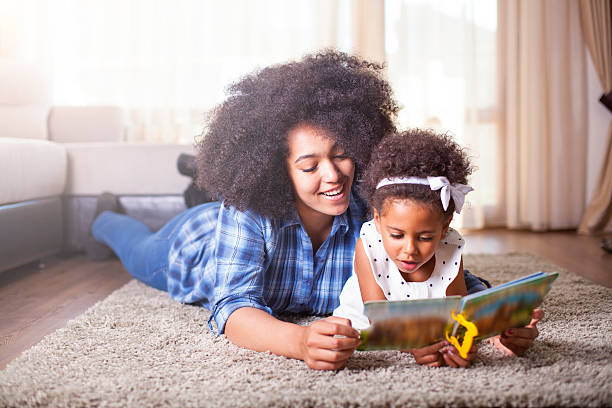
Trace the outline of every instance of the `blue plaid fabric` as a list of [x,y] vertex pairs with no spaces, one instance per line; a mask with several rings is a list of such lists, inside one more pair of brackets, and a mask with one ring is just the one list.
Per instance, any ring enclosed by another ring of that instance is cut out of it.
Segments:
[[239,211],[232,207],[226,208],[220,203],[208,206],[183,224],[171,246],[169,255],[168,290],[171,297],[180,302],[201,305],[212,312],[208,324],[213,332],[212,319],[216,321],[217,333],[223,333],[227,319],[237,309],[243,307],[253,307],[275,315],[282,313],[330,314],[339,303],[339,296],[345,282],[351,274],[354,249],[361,225],[365,221],[366,209],[361,200],[352,196],[349,208],[345,213],[335,217],[329,236],[314,255],[309,237],[299,220],[281,220],[265,218],[251,211]]

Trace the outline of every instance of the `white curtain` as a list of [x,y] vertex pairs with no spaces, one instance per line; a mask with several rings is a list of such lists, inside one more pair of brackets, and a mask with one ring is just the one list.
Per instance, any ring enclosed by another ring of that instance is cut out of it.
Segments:
[[584,211],[587,142],[586,61],[585,45],[582,35],[578,0],[502,0],[499,14],[500,34],[500,136],[504,143],[504,148],[498,158],[502,176],[499,209],[505,212],[505,224],[512,228],[526,228],[538,231],[577,228]]
[[501,142],[498,130],[497,71],[497,4],[493,0],[386,0],[385,5],[385,37],[389,79],[401,104],[400,123],[402,127],[422,127],[450,133],[458,143],[468,148],[477,169],[469,181],[476,190],[467,196],[464,212],[452,222],[457,227],[475,228],[493,223],[499,204],[498,156]]
[[[334,47],[350,52],[367,51],[368,43],[360,45],[355,20],[361,16],[355,9],[359,4],[346,0],[312,0],[306,1],[266,0],[0,0],[0,58],[19,59],[37,63],[51,80],[54,105],[120,105],[128,111],[131,121],[127,138],[135,142],[140,140],[191,143],[202,125],[204,112],[224,99],[224,87],[256,68],[300,57],[304,54],[326,47]],[[382,4],[382,0],[367,2],[372,5]]]
[[580,28],[578,0],[386,0],[385,5],[386,50],[389,78],[403,107],[399,120],[404,127],[420,126],[451,133],[460,144],[469,148],[477,169],[469,181],[476,190],[467,197],[467,207],[453,225],[468,228],[499,226],[537,230],[571,229],[577,227],[584,209],[587,133],[585,47]]

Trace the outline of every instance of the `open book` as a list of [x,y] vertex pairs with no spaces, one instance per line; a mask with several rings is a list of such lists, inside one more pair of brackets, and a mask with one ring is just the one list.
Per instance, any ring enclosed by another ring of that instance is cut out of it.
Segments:
[[420,348],[447,338],[465,339],[469,336],[469,343],[499,334],[509,328],[524,327],[530,323],[533,311],[543,301],[558,273],[539,272],[464,297],[458,296],[400,301],[373,301],[365,303],[364,312],[372,323],[369,328],[361,332],[362,341],[359,350],[401,349]]

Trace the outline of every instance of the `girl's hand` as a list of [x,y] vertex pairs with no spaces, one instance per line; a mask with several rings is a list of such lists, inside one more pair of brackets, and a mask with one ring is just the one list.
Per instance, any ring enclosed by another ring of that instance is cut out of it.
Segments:
[[449,367],[458,368],[466,368],[470,365],[477,355],[478,347],[476,343],[473,343],[471,348],[467,355],[467,359],[463,359],[454,345],[450,345],[442,349],[440,352],[445,362]]
[[411,353],[414,357],[417,363],[422,365],[426,365],[432,367],[440,367],[445,365],[445,360],[441,354],[441,350],[450,344],[445,340],[439,342],[422,348],[403,350],[402,351]]
[[533,344],[534,340],[538,337],[539,333],[536,325],[544,316],[544,312],[540,309],[535,309],[530,324],[522,328],[515,328],[507,330],[502,334],[493,338],[493,343],[500,349],[509,355],[515,355],[522,356]]
[[351,323],[349,319],[341,318],[332,316],[321,320],[318,320],[307,326],[303,332],[302,338],[300,343],[301,357],[310,368],[325,370],[336,370],[344,367],[348,359],[354,352],[356,348],[361,342],[359,332],[351,327]]

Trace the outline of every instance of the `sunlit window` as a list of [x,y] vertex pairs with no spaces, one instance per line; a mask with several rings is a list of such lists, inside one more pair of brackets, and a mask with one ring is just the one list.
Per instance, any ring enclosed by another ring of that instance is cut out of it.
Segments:
[[478,189],[478,195],[468,196],[468,200],[484,206],[497,204],[496,180],[491,180],[497,173],[495,161],[498,152],[497,103],[497,67],[496,44],[497,15],[496,2],[488,0],[386,0],[385,5],[385,39],[389,79],[402,106],[399,120],[402,127],[423,127],[451,133],[459,143],[468,147],[473,154],[475,163],[478,168],[471,181]]

